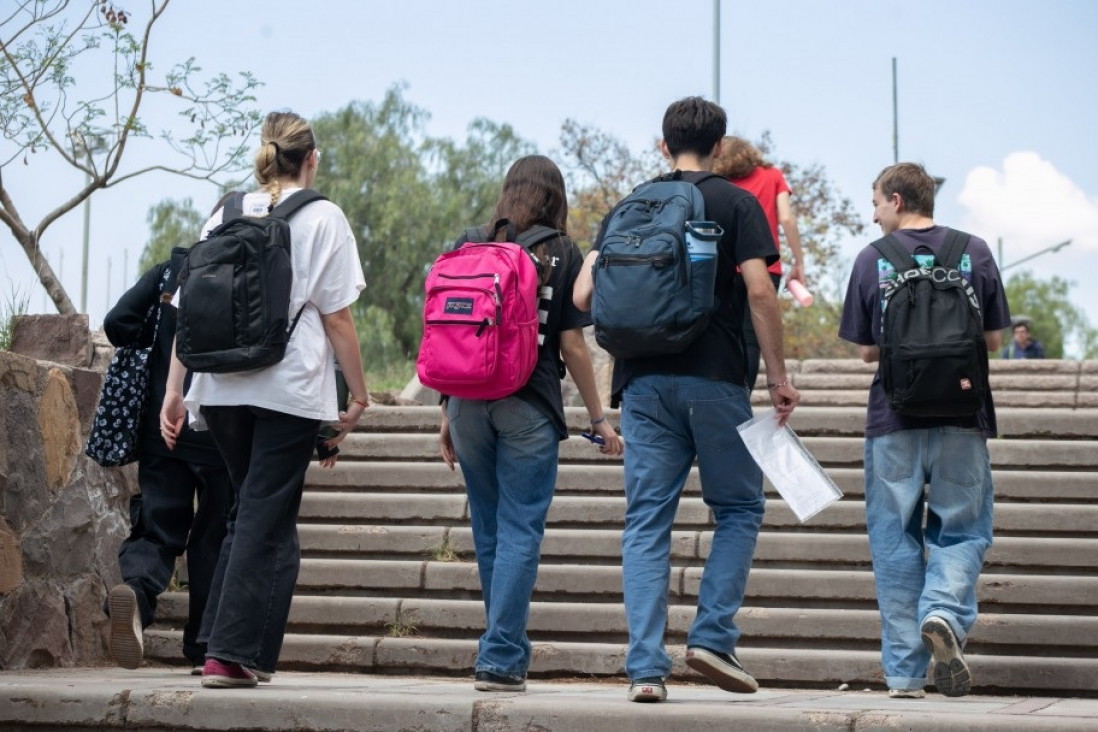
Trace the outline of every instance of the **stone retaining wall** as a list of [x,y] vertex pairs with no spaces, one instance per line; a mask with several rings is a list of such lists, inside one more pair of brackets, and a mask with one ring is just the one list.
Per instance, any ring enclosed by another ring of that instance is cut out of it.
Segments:
[[135,467],[104,469],[82,454],[111,347],[89,336],[86,316],[30,316],[16,326],[12,352],[0,352],[0,669],[102,664],[107,661],[107,621],[101,609],[109,587],[120,580],[117,564],[117,547],[128,531],[126,504],[136,485]]

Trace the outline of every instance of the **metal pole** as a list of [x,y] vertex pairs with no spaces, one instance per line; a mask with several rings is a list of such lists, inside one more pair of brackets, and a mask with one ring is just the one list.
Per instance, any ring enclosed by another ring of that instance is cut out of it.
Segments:
[[897,77],[897,61],[896,57],[892,57],[892,95],[893,117],[893,135],[894,163],[898,163],[899,158],[898,149],[898,100]]
[[1003,240],[1001,236],[997,240],[998,248],[998,265],[1001,272],[1004,264],[1003,257]]
[[713,0],[713,100],[716,104],[720,105],[720,0]]

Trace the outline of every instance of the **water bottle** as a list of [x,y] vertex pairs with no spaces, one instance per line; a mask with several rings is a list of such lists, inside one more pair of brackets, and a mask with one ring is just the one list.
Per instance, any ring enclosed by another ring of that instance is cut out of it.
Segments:
[[708,221],[687,221],[686,226],[686,245],[691,262],[695,262],[715,259],[717,252],[717,245],[723,233],[723,229],[716,222]]
[[813,303],[814,297],[800,281],[791,279],[786,281],[786,287],[796,300],[802,307],[808,307]]

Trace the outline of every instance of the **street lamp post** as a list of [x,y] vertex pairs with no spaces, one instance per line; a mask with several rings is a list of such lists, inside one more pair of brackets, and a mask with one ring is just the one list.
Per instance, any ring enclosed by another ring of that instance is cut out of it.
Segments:
[[1037,252],[1009,264],[1003,264],[1003,257],[1002,238],[1000,237],[998,242],[999,254],[1000,272],[1028,261],[1047,253],[1053,253],[1070,245],[1074,240],[1070,239],[1045,248]]
[[713,0],[713,102],[720,105],[720,0]]

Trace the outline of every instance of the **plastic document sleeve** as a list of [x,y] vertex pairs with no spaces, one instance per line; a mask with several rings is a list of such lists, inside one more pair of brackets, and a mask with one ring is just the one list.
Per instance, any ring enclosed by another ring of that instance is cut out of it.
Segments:
[[745,445],[763,472],[800,521],[804,522],[843,496],[842,492],[805,447],[801,440],[789,426],[779,427],[775,410],[770,410],[747,421],[737,427]]

